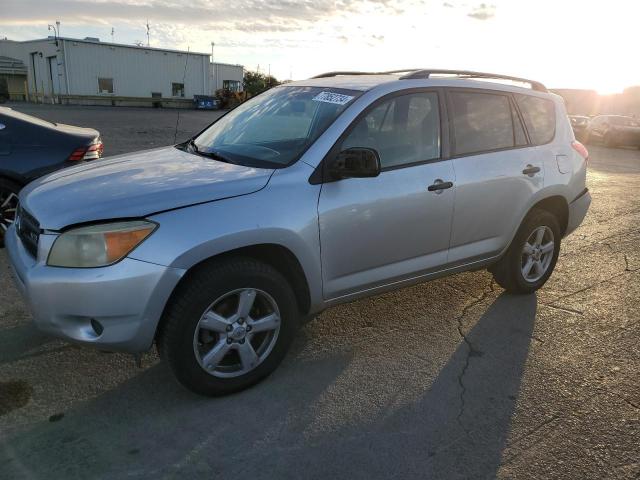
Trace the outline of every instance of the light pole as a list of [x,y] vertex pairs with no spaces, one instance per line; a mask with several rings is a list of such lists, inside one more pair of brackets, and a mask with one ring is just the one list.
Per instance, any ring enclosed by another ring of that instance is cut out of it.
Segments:
[[54,40],[57,47],[58,45],[58,39],[59,33],[58,35],[59,30],[59,22],[55,22],[58,26],[58,28],[56,28],[56,26],[50,24],[48,25],[48,29],[49,31],[53,30],[54,34]]
[[215,96],[217,90],[216,75],[215,69],[214,54],[214,48],[215,44],[212,40],[211,45],[211,53],[212,75],[212,86],[213,96]]
[[[59,40],[60,22],[56,20],[56,26],[48,25],[48,30],[54,30],[54,39],[56,47],[56,55],[55,59],[56,63],[56,71],[55,73],[59,91],[60,87],[60,74],[59,70],[60,64],[59,55],[60,51],[59,44]],[[53,79],[53,72],[51,72],[51,79],[52,83],[51,88],[52,99],[52,103],[55,103],[54,97],[56,93],[60,93],[61,92],[56,92],[55,83]],[[49,67],[51,70],[51,64],[49,59]],[[58,98],[58,103],[60,103],[60,98]]]

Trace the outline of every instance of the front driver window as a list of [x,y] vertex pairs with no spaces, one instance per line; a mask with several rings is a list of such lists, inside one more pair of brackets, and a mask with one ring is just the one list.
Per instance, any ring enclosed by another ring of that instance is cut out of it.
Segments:
[[357,122],[353,129],[343,142],[341,150],[354,147],[366,147],[375,149],[379,153],[382,168],[405,165],[440,158],[440,120],[437,94],[433,92],[403,95],[393,98],[380,104],[371,110]]

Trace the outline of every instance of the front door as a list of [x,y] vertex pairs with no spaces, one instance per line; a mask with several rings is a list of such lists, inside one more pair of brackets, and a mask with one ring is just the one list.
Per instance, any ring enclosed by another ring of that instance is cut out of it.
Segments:
[[[440,104],[438,93],[433,91],[422,91],[417,93],[399,95],[379,102],[371,107],[352,125],[336,151],[352,147],[366,147],[375,149],[380,155],[382,171],[377,178],[354,178],[325,183],[322,187],[318,206],[319,216],[324,296],[331,299],[418,276],[446,263],[453,210],[454,192],[454,174],[451,160],[442,160]],[[443,188],[429,187],[441,183]]]

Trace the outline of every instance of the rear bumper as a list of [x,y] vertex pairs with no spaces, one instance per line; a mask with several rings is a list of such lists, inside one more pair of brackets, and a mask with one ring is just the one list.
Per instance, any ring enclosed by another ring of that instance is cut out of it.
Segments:
[[586,190],[569,205],[569,211],[567,227],[565,234],[565,236],[573,232],[583,221],[588,211],[591,201],[591,196],[587,188]]
[[158,323],[168,299],[185,271],[127,258],[110,267],[82,269],[48,267],[45,262],[37,261],[25,249],[12,226],[6,233],[6,246],[16,285],[28,304],[35,324],[38,329],[51,335],[75,342],[96,346],[102,349],[135,353],[148,350],[152,344]]

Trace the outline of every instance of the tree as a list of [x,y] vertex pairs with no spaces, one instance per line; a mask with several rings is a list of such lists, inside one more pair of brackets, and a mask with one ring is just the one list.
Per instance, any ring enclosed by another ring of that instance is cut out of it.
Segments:
[[245,71],[244,76],[244,91],[253,96],[262,92],[272,87],[281,84],[275,77],[252,71]]

